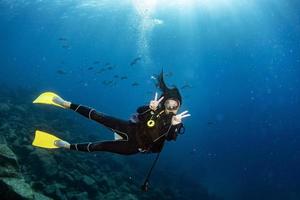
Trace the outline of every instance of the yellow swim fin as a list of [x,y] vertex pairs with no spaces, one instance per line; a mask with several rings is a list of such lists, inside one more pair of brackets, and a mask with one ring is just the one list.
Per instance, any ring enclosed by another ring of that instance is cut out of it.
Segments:
[[33,146],[41,147],[43,148],[47,148],[49,149],[60,148],[56,146],[55,147],[54,142],[57,140],[61,140],[61,139],[55,136],[48,133],[42,131],[36,130],[35,135],[35,137],[32,143]]
[[53,99],[54,97],[58,97],[61,98],[58,95],[52,92],[46,92],[44,93],[43,93],[36,98],[33,102],[33,103],[48,104],[56,106],[63,108],[66,108],[62,106],[54,102],[53,103]]

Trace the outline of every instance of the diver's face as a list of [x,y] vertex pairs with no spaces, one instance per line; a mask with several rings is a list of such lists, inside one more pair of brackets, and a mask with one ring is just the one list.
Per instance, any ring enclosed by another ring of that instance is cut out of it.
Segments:
[[170,114],[171,113],[176,114],[178,112],[179,108],[179,103],[175,100],[171,99],[167,99],[164,104],[165,108],[165,110],[166,114]]

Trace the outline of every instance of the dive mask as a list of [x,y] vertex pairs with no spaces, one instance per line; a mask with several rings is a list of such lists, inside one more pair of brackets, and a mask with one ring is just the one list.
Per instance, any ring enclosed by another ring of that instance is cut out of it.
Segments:
[[171,99],[169,99],[165,101],[164,105],[167,110],[172,111],[177,110],[179,107],[179,102],[177,100]]

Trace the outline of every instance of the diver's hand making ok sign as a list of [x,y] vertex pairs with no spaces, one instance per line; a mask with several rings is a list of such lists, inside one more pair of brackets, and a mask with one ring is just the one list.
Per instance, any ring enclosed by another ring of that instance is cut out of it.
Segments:
[[190,113],[189,115],[187,110],[179,114],[173,116],[172,119],[172,125],[176,125],[181,123],[183,118],[191,116]]
[[154,100],[151,100],[150,103],[149,108],[154,111],[156,110],[159,104],[163,99],[165,97],[161,97],[161,98],[157,100],[158,96],[158,94],[156,91]]

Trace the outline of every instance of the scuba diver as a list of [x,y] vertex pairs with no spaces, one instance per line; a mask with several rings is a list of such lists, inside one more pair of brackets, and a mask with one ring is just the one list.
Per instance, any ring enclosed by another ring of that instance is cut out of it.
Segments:
[[191,116],[190,115],[187,110],[177,115],[179,109],[182,104],[182,99],[179,91],[177,87],[171,88],[167,87],[163,78],[163,71],[157,78],[158,86],[162,93],[162,94],[158,99],[158,95],[156,92],[154,99],[150,101],[149,105],[142,106],[138,108],[135,117],[129,120],[124,120],[103,114],[91,108],[65,100],[54,93],[48,92],[41,94],[33,103],[49,104],[72,110],[80,114],[89,119],[97,122],[112,130],[115,134],[115,140],[109,141],[92,142],[84,143],[77,143],[71,144],[51,134],[37,130],[32,145],[45,148],[63,148],[78,151],[90,152],[101,151],[110,152],[125,155],[130,155],[138,153],[160,153],[166,141],[176,140],[178,134],[184,133],[184,127],[181,119]]

